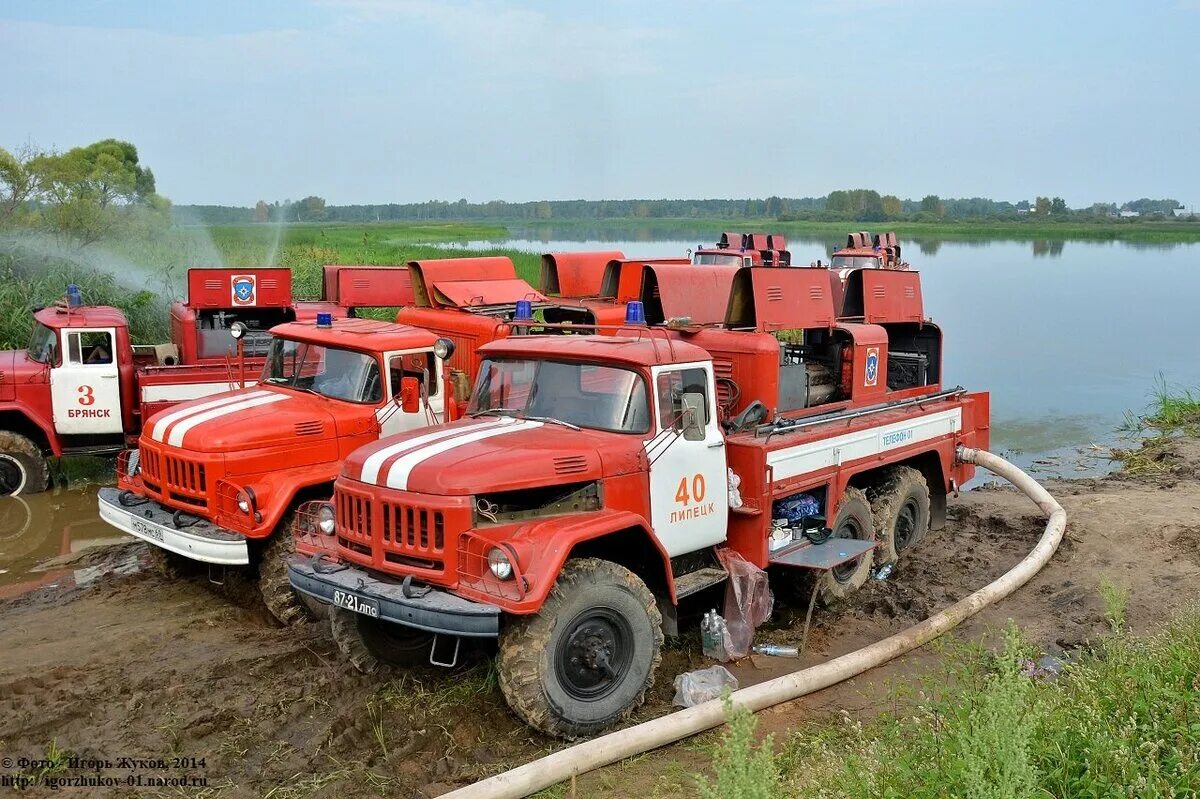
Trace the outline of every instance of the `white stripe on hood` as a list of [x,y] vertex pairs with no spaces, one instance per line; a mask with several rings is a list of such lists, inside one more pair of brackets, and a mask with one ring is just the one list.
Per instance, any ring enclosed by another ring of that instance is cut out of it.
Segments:
[[210,409],[235,403],[253,397],[262,396],[270,392],[258,390],[246,393],[198,403],[198,404],[171,411],[159,417],[155,422],[150,431],[151,438],[160,442],[164,441],[167,428],[172,424],[190,415],[200,413]]
[[391,488],[407,490],[409,477],[415,468],[431,458],[457,448],[500,435],[538,428],[544,426],[542,422],[515,419],[510,417],[498,426],[483,430],[476,430],[467,435],[436,443],[409,453],[396,460],[388,471],[384,485]]
[[405,451],[454,436],[462,435],[480,430],[493,428],[505,423],[504,419],[494,421],[440,430],[396,443],[382,448],[373,453],[364,460],[361,471],[360,481],[370,484],[378,484],[379,472],[383,465],[388,459]]
[[272,392],[263,392],[264,396],[259,396],[252,398],[243,398],[244,401],[214,408],[199,414],[193,415],[174,425],[171,429],[167,443],[174,447],[182,446],[184,438],[189,431],[201,424],[223,416],[252,408],[274,403],[288,399],[285,395]]

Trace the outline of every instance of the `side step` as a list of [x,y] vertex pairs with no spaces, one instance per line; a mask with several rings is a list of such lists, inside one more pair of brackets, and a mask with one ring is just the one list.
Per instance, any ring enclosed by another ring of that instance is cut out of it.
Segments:
[[770,564],[826,571],[852,560],[874,549],[878,542],[855,539],[832,538],[821,544],[812,544],[807,541],[792,545],[771,554],[769,558]]
[[728,573],[722,569],[710,567],[698,569],[675,578],[676,596],[680,600],[709,587],[725,582],[728,578]]

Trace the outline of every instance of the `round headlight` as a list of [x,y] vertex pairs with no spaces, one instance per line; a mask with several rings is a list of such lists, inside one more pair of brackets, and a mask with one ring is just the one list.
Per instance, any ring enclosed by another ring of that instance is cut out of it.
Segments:
[[436,357],[442,360],[447,360],[452,356],[455,350],[455,345],[453,341],[447,338],[439,338],[435,343],[433,350]]
[[335,521],[334,510],[331,505],[326,504],[321,506],[317,514],[317,520],[318,528],[324,535],[332,535],[335,531],[336,526]]
[[490,570],[495,577],[500,580],[508,580],[513,578],[513,567],[506,553],[499,548],[492,548],[488,554],[488,565]]
[[229,329],[230,335],[236,340],[241,340],[247,331],[247,328],[245,324],[241,322],[234,322]]
[[252,507],[251,497],[245,489],[238,492],[236,498],[236,502],[239,510],[244,514],[250,515]]

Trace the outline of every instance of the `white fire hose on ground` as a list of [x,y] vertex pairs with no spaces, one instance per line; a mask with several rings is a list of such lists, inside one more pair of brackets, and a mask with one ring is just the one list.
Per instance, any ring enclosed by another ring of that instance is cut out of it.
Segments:
[[[731,693],[733,705],[755,712],[818,691],[868,671],[929,642],[1024,585],[1048,562],[1060,543],[1065,530],[1066,513],[1059,503],[1036,481],[1013,464],[987,451],[959,447],[957,455],[962,462],[974,463],[1009,481],[1038,505],[1048,518],[1043,536],[1029,554],[1005,574],[955,604],[900,633],[823,663]],[[578,744],[444,795],[445,799],[518,799],[578,775],[663,746],[723,724],[726,718],[722,700],[713,700]]]

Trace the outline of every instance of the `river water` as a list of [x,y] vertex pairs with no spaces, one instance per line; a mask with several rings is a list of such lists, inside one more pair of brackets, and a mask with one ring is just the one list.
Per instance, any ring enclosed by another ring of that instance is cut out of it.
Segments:
[[[944,329],[944,383],[992,392],[992,448],[1043,475],[1077,476],[1110,470],[1111,462],[1096,455],[1121,439],[1119,431],[1129,413],[1145,411],[1158,380],[1174,387],[1200,386],[1196,299],[1200,294],[1200,244],[1146,244],[1129,242],[960,240],[902,240],[906,260],[923,273],[924,312]],[[577,235],[542,227],[536,231],[518,231],[513,239],[463,243],[464,250],[503,247],[533,252],[618,249],[630,257],[681,256],[699,243],[667,230],[612,237]],[[794,263],[807,264],[819,258],[827,262],[832,249],[845,241],[808,238],[788,240]]]

